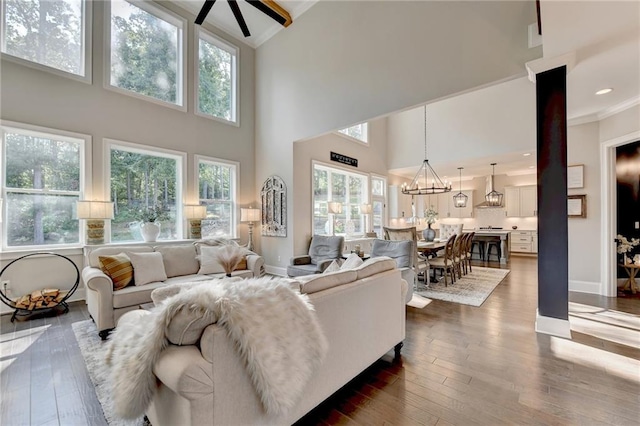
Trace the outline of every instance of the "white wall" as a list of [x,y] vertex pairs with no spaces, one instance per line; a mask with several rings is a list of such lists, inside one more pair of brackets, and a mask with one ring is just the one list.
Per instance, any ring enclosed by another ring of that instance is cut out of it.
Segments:
[[[194,115],[193,111],[194,39],[194,16],[167,2],[162,2],[164,6],[188,18],[188,83],[187,97],[188,113],[118,93],[103,88],[103,30],[104,8],[102,3],[95,2],[93,28],[93,84],[87,84],[20,65],[3,59],[1,63],[1,86],[2,91],[0,115],[2,119],[92,135],[93,196],[97,198],[104,196],[103,153],[103,138],[110,138],[181,151],[188,153],[188,189],[185,199],[191,201],[197,198],[197,190],[194,186],[194,154],[216,157],[240,162],[239,204],[243,206],[256,203],[254,149],[254,49],[211,27],[206,28],[240,47],[239,69],[240,73],[240,128]],[[239,228],[241,240],[246,241],[248,230],[242,224]],[[79,249],[73,255],[78,267],[83,267]],[[12,256],[4,252],[0,266],[4,266]],[[21,293],[21,288],[15,288],[13,293]],[[259,235],[254,237],[259,242]]]
[[[541,49],[527,49],[526,25],[536,21],[533,2],[381,2],[318,2],[292,25],[258,48],[256,56],[256,155],[260,160],[256,166],[258,186],[271,174],[282,176],[289,188],[293,187],[295,166],[291,146],[296,141],[457,93],[522,74],[525,62],[540,57]],[[283,266],[294,251],[293,235],[286,238],[262,238],[262,252],[267,264]],[[292,196],[288,198],[288,222],[295,233],[297,220],[308,222],[308,218],[298,213]]]

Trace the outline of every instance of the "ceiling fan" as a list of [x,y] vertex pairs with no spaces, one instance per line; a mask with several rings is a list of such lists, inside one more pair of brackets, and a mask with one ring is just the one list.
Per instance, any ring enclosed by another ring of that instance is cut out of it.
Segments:
[[[251,5],[264,13],[285,27],[287,27],[292,23],[292,19],[288,12],[274,1],[270,0],[245,0]],[[236,0],[226,0],[241,29],[244,36],[247,37],[251,35]],[[206,0],[195,21],[196,25],[201,25],[204,21],[216,1],[217,0]]]

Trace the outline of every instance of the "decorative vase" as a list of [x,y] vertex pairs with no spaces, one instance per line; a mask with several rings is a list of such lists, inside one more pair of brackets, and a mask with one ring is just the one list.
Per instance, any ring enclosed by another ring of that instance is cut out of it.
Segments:
[[431,227],[431,223],[428,223],[428,228],[425,228],[422,233],[423,233],[423,237],[426,241],[430,242],[434,241],[435,235],[435,229],[434,231]]
[[140,225],[141,234],[145,242],[155,242],[160,232],[160,224],[155,222],[145,222]]

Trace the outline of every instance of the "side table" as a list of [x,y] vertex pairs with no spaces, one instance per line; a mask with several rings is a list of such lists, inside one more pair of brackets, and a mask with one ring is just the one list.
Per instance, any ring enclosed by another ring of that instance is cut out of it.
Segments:
[[629,289],[633,295],[638,291],[637,281],[636,283],[635,279],[636,275],[640,269],[640,265],[634,264],[619,264],[619,266],[623,267],[627,273],[628,277],[623,286],[622,289],[623,290]]

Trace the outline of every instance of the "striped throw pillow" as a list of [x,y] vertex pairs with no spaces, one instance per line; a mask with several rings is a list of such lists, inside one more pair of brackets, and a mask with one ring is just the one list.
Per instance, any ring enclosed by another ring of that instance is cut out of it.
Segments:
[[113,290],[119,290],[125,287],[131,283],[133,279],[133,268],[129,258],[126,254],[120,253],[116,255],[106,256],[100,256],[98,257],[101,269],[104,273],[110,277],[113,283]]

